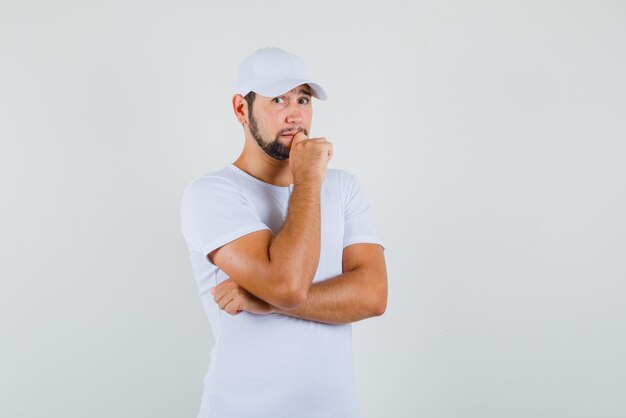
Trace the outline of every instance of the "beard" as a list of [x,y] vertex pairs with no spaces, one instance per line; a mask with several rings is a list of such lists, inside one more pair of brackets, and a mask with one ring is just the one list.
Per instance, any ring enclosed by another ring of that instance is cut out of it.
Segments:
[[[279,131],[273,140],[269,141],[263,138],[259,131],[257,121],[251,113],[249,115],[249,127],[251,134],[261,149],[269,156],[277,160],[285,160],[289,158],[290,152],[290,146],[289,148],[280,142],[280,137],[284,130]],[[303,128],[300,129],[308,136],[307,130]]]

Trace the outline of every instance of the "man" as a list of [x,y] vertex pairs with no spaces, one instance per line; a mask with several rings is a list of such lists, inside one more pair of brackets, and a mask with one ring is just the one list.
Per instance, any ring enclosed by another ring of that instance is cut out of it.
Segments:
[[332,156],[332,144],[324,138],[308,138],[312,120],[312,96],[325,101],[326,94],[322,87],[308,78],[304,64],[299,58],[278,48],[266,48],[254,52],[240,66],[232,103],[235,115],[244,128],[245,142],[242,153],[233,164],[195,179],[186,189],[181,206],[182,230],[190,250],[193,270],[216,343],[211,352],[211,364],[207,373],[199,417],[239,418],[243,417],[292,418],[361,418],[355,391],[352,365],[351,322],[383,314],[387,304],[387,277],[382,244],[376,233],[366,198],[355,178],[345,171],[326,168]]

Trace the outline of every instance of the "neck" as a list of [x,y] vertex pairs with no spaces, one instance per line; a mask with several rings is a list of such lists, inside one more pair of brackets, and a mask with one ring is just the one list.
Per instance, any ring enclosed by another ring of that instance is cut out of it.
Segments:
[[238,158],[233,164],[240,169],[260,180],[269,184],[285,187],[293,183],[293,177],[289,165],[289,160],[276,160],[267,155],[252,138],[246,138],[244,149]]

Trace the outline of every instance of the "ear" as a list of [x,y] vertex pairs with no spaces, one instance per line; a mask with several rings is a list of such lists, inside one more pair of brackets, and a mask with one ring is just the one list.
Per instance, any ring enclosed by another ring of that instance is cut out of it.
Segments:
[[239,94],[235,94],[232,98],[232,102],[233,110],[238,121],[242,125],[247,123],[247,116],[248,112],[247,103],[243,96]]

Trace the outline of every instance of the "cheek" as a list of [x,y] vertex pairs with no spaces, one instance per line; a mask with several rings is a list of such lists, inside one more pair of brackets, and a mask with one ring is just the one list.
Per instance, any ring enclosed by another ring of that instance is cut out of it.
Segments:
[[268,132],[268,128],[267,119],[264,117],[258,117],[260,118],[256,118],[257,129],[261,132],[264,133]]
[[273,132],[277,130],[276,126],[280,126],[280,120],[281,116],[280,112],[265,112],[257,118],[257,125],[262,129],[267,132]]

